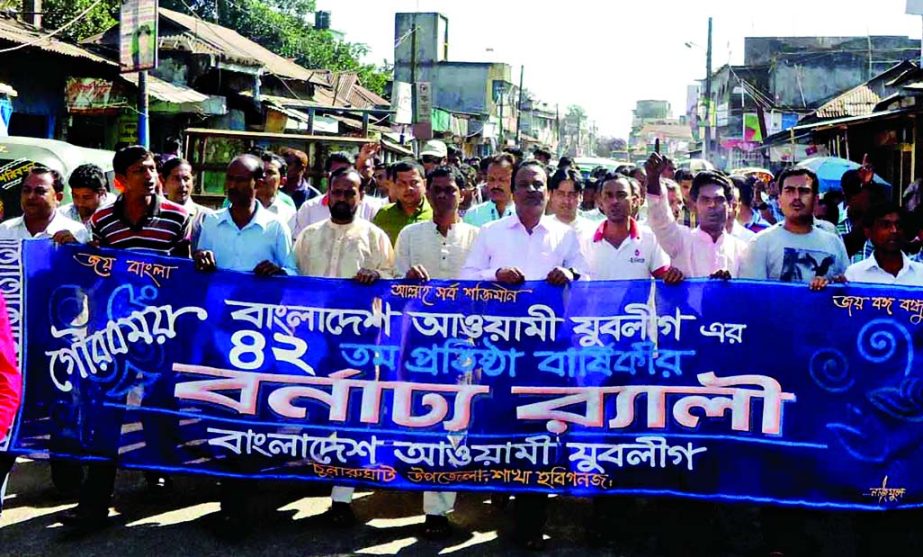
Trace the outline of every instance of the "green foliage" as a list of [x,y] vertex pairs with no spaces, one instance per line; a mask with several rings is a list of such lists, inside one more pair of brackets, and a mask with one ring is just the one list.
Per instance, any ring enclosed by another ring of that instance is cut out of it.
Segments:
[[292,59],[298,64],[310,69],[328,69],[334,71],[355,71],[364,86],[382,95],[390,75],[390,68],[365,64],[360,61],[369,51],[365,44],[340,41],[329,31],[315,29],[307,23],[305,15],[315,10],[315,0],[161,0],[161,6],[187,13],[193,13],[202,18],[230,28],[281,56]]
[[[161,7],[178,11],[226,26],[274,52],[307,68],[357,72],[363,86],[382,95],[391,74],[391,68],[362,63],[361,59],[369,52],[365,44],[340,41],[329,31],[315,29],[307,23],[306,16],[316,10],[316,0],[160,0]],[[63,32],[62,36],[78,41],[104,31],[117,23],[121,0],[104,0],[81,20]],[[43,26],[47,29],[55,29],[69,22],[96,0],[44,0]]]
[[584,108],[578,105],[569,105],[565,117],[569,121],[576,122],[580,122],[587,119],[586,112]]
[[[79,21],[65,30],[59,36],[78,41],[104,31],[117,23],[120,0],[104,0]],[[43,13],[42,26],[47,30],[57,29],[71,21],[88,7],[93,4],[95,0],[44,0],[42,9]]]

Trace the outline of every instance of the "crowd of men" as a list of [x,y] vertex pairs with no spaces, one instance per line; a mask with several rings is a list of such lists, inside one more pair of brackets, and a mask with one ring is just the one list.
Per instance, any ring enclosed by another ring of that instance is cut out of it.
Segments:
[[[551,153],[539,150],[527,157],[515,149],[482,159],[461,160],[461,154],[436,140],[424,144],[419,158],[383,164],[378,144],[365,145],[356,156],[334,152],[323,162],[324,176],[312,184],[308,156],[297,150],[240,154],[226,167],[226,206],[215,211],[192,202],[195,178],[191,164],[179,157],[159,158],[141,146],[124,147],[115,154],[113,166],[119,193],[109,192],[104,170],[89,164],[74,170],[66,186],[59,172],[36,165],[22,180],[22,216],[0,223],[0,239],[50,238],[59,243],[75,242],[193,259],[199,271],[232,270],[264,276],[295,275],[351,279],[363,284],[390,279],[484,279],[510,285],[542,280],[560,288],[575,280],[655,279],[673,285],[687,278],[750,279],[805,283],[816,291],[835,281],[923,286],[915,218],[887,199],[867,165],[843,175],[841,200],[832,193],[820,200],[818,177],[809,170],[791,166],[767,183],[757,178],[675,168],[672,161],[655,152],[644,165],[595,170],[588,180],[566,156],[551,167]],[[112,463],[91,463],[86,473],[66,463],[52,463],[58,477],[70,476],[79,484],[79,506],[61,517],[65,525],[83,532],[105,527],[117,466]],[[222,531],[239,537],[251,530],[258,497],[254,481],[222,481]],[[515,504],[516,540],[529,549],[541,548],[547,497],[520,493]],[[448,517],[455,503],[455,493],[425,492],[423,536],[440,539],[452,532]],[[357,521],[350,506],[354,489],[336,485],[327,515],[332,525],[346,527]],[[147,477],[152,489],[171,489],[168,477],[152,474]],[[9,472],[13,459],[0,459],[0,473]],[[68,185],[74,203],[59,206]]]

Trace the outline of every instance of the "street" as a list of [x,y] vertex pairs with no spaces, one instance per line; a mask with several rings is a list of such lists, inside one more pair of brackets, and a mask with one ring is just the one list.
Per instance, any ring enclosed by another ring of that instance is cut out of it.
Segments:
[[[445,542],[432,542],[419,538],[419,527],[423,521],[420,493],[358,492],[353,506],[362,525],[346,530],[329,529],[316,517],[329,507],[328,487],[320,484],[266,484],[264,494],[274,511],[262,521],[253,537],[235,544],[218,540],[208,528],[218,509],[216,482],[203,478],[179,477],[168,500],[151,500],[146,492],[142,473],[135,471],[120,471],[112,528],[80,539],[70,538],[54,516],[74,504],[55,495],[46,463],[21,459],[15,468],[0,525],[1,555],[25,555],[78,554],[82,556],[138,554],[224,556],[232,549],[236,555],[392,555],[506,555],[519,552],[504,535],[512,528],[512,510],[493,507],[487,494],[462,493],[451,519],[456,532]],[[759,555],[760,544],[759,511],[747,506],[726,506],[674,501],[648,501],[637,504],[631,518],[612,525],[619,541],[599,550],[586,547],[583,522],[593,508],[587,499],[564,497],[551,501],[546,555],[621,555],[635,557],[662,555]],[[921,546],[920,515],[905,512],[887,515],[803,514],[809,554],[848,557],[856,555],[919,555]]]

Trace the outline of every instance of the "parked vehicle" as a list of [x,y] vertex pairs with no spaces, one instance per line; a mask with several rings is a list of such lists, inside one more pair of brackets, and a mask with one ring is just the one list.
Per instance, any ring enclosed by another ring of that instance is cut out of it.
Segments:
[[[74,169],[82,164],[89,163],[97,164],[107,173],[109,189],[113,191],[114,179],[112,164],[114,152],[110,151],[80,147],[63,141],[28,137],[9,136],[0,138],[0,221],[22,215],[20,200],[21,179],[35,165],[42,165],[59,171],[63,176],[66,183]],[[65,188],[64,204],[71,201],[69,188]]]

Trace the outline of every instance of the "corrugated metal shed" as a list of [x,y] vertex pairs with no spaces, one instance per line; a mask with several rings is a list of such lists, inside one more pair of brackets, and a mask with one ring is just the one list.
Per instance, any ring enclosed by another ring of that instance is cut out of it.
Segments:
[[[161,101],[175,104],[192,103],[198,103],[207,101],[209,96],[198,92],[188,87],[173,84],[162,80],[150,74],[147,81],[148,95]],[[131,73],[129,74],[122,74],[122,78],[136,86],[138,85],[138,73]]]
[[31,48],[74,58],[81,58],[109,66],[118,66],[114,62],[92,53],[74,44],[55,37],[47,37],[47,32],[43,32],[12,17],[5,15],[0,15],[0,41],[12,42],[17,45],[31,44],[23,50],[26,51]]
[[856,87],[829,101],[817,109],[815,114],[819,118],[836,118],[867,115],[873,112],[876,104],[881,100],[879,95],[872,90],[865,84]]
[[[169,21],[188,30],[183,35],[196,52],[202,52],[225,55],[240,61],[251,60],[263,66],[271,73],[279,77],[307,81],[311,81],[313,72],[283,57],[244,37],[231,29],[171,10],[160,8],[160,15]],[[179,38],[175,36],[164,38],[176,42]]]

